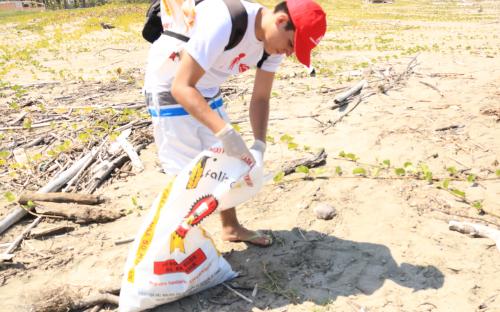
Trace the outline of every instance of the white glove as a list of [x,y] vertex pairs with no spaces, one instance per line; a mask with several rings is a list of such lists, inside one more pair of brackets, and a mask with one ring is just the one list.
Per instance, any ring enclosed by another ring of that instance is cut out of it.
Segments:
[[240,159],[246,163],[251,167],[253,167],[255,163],[255,160],[239,133],[229,124],[226,124],[225,127],[215,134],[215,135],[222,143],[225,153],[230,156]]
[[266,147],[266,143],[260,140],[256,139],[250,149],[252,149],[258,151],[263,154],[265,153]]

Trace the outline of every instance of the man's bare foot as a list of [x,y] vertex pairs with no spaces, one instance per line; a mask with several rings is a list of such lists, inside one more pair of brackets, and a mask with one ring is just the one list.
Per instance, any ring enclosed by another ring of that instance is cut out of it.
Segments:
[[224,241],[235,242],[244,242],[252,244],[261,247],[267,247],[273,244],[273,240],[271,236],[259,231],[252,231],[247,229],[240,225],[238,226],[227,227],[223,228],[222,238]]

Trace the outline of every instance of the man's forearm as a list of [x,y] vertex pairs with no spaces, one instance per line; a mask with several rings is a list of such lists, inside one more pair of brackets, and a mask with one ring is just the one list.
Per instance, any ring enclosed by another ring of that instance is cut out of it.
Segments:
[[250,106],[250,119],[251,125],[255,139],[260,140],[266,142],[267,127],[268,123],[269,115],[269,101],[263,101],[259,102],[255,101],[251,101]]

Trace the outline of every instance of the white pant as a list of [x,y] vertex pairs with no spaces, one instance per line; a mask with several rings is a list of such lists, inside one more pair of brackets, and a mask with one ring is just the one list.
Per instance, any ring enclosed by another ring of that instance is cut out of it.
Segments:
[[[166,174],[175,175],[194,158],[202,151],[212,146],[220,143],[211,130],[202,124],[193,117],[185,112],[181,105],[166,103],[161,95],[153,93],[146,95],[146,102],[149,111],[152,117],[154,136],[158,151],[160,163]],[[209,105],[217,112],[224,121],[229,122],[229,119],[222,105],[222,99],[220,95],[208,101]]]

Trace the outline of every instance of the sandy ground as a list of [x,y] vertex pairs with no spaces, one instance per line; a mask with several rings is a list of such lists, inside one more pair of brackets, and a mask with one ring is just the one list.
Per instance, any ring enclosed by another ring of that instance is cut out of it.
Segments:
[[[417,27],[400,38],[402,42],[417,40],[428,44],[439,43],[454,34],[461,34],[462,42],[446,42],[450,46],[489,46],[485,53],[479,48],[472,51],[423,51],[417,55],[417,66],[400,87],[365,98],[333,128],[328,125],[355,105],[332,110],[335,89],[352,85],[363,77],[351,71],[351,81],[338,82],[338,77],[320,74],[309,78],[303,68],[290,60],[285,62],[274,87],[269,134],[277,142],[268,144],[265,167],[270,171],[279,170],[288,161],[307,156],[323,147],[329,155],[323,172],[306,177],[302,172],[287,176],[279,183],[268,183],[255,199],[238,208],[239,219],[247,228],[270,230],[276,239],[271,248],[260,248],[240,243],[225,243],[220,240],[220,223],[217,216],[210,217],[205,224],[224,256],[241,275],[231,285],[242,287],[239,291],[250,297],[256,283],[259,290],[251,305],[221,286],[157,308],[153,311],[483,311],[500,311],[500,253],[491,240],[471,237],[448,230],[448,220],[465,220],[485,224],[498,229],[500,212],[500,181],[495,174],[500,156],[500,50],[500,22],[410,22],[403,23]],[[111,223],[77,226],[74,232],[41,240],[27,238],[16,252],[13,262],[0,265],[0,311],[27,311],[41,291],[63,287],[85,296],[102,289],[119,286],[129,245],[114,245],[115,241],[134,236],[153,199],[165,185],[166,179],[158,167],[155,146],[151,145],[140,154],[146,169],[142,173],[115,180],[97,191],[110,199],[105,208],[116,211],[127,210],[131,213]],[[394,174],[393,167],[403,167],[404,162],[426,163],[436,178],[448,177],[448,166],[479,177],[475,185],[462,180],[450,182],[454,187],[464,191],[469,202],[480,200],[486,215],[479,215],[476,210],[453,195],[425,181]],[[83,67],[101,66],[112,70],[115,61],[134,78],[140,79],[148,45],[141,43],[128,47],[129,52],[107,50],[97,59],[84,55],[71,61]],[[100,98],[80,101],[84,103],[114,104],[141,102],[140,85],[105,81],[97,85],[106,90]],[[68,103],[56,98],[66,95],[88,96],[96,86],[94,82],[76,82],[65,86],[57,85],[35,90],[29,95],[44,98],[51,105],[79,105],[78,101]],[[228,110],[232,119],[239,122],[244,137],[250,139],[250,127],[245,118],[249,96],[247,91],[243,96],[230,99]],[[416,53],[386,62],[374,63],[371,68],[403,72]],[[365,177],[352,175],[353,168],[360,166],[370,169],[389,158],[393,169],[381,172],[378,179],[371,173]],[[313,209],[320,203],[327,203],[336,208],[337,215],[330,221],[317,219]],[[25,219],[0,237],[0,243],[11,242],[32,220]],[[247,75],[228,81],[227,88],[250,89],[253,77]],[[369,52],[339,52],[335,59],[359,60],[372,58]],[[333,53],[326,48],[317,54],[319,73]],[[278,139],[284,134],[292,135],[299,148],[291,151]],[[364,69],[371,90],[380,91],[374,73]],[[337,156],[342,151],[355,154],[359,159],[357,164]],[[327,46],[343,35],[340,31],[324,39]],[[1,212],[4,216],[12,206],[5,205]],[[40,227],[49,226],[54,220],[41,222]],[[344,174],[338,177],[335,167],[341,167]],[[137,198],[139,206],[132,205],[131,197]],[[447,126],[459,126],[448,130],[436,130]]]

